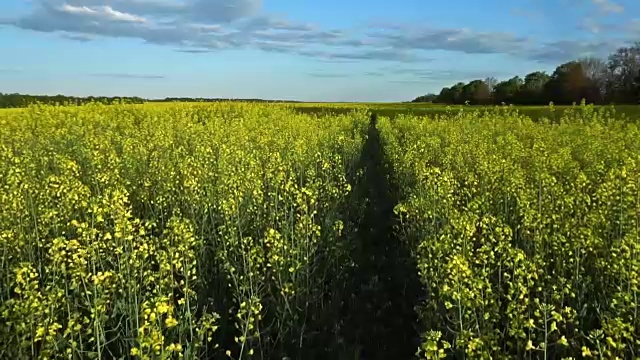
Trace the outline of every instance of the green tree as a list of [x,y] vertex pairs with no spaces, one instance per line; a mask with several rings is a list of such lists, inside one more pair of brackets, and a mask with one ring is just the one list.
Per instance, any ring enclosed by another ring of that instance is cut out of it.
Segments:
[[607,62],[602,59],[594,57],[583,57],[578,60],[582,66],[584,72],[590,83],[587,96],[592,102],[601,103],[605,101],[608,84],[611,79],[610,72],[607,66]]
[[457,104],[463,104],[464,102],[463,91],[465,84],[461,82],[459,82],[450,88],[451,94],[452,103]]
[[468,102],[475,105],[484,104],[488,104],[491,99],[491,93],[489,87],[485,81],[481,80],[473,80],[464,86],[462,90],[462,102],[470,101]]
[[525,77],[524,82],[517,97],[518,99],[518,103],[525,104],[542,104],[546,102],[544,95],[544,90],[545,86],[550,79],[550,76],[545,72],[537,71],[527,74]]
[[433,102],[437,97],[437,95],[430,93],[429,94],[423,95],[418,97],[411,101],[414,102]]
[[494,99],[498,104],[503,103],[515,103],[517,99],[517,96],[524,82],[518,75],[506,81],[503,81],[497,84],[494,89],[493,96]]
[[633,103],[637,101],[635,94],[636,86],[636,79],[639,72],[640,74],[640,42],[636,42],[633,46],[620,48],[615,52],[609,56],[607,65],[611,75],[611,82],[608,88],[608,98],[613,101],[624,103]]
[[498,80],[494,77],[487,77],[484,81],[488,87],[490,92],[493,93],[494,88],[498,82]]
[[639,69],[638,74],[635,79],[635,87],[636,89],[635,94],[636,98],[635,99],[635,103],[640,104],[640,71]]
[[453,103],[453,97],[451,89],[448,87],[444,87],[436,97],[434,100],[435,103],[443,103],[447,104],[449,103]]
[[587,76],[582,65],[579,61],[570,61],[557,67],[545,87],[545,94],[549,100],[559,104],[566,104],[579,103],[584,99],[590,102],[594,101],[592,90],[593,86],[590,80]]

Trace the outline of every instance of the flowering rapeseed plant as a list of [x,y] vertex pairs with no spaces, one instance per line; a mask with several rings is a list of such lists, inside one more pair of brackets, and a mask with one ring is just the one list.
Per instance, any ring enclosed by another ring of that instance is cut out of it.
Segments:
[[[223,103],[219,104],[131,105],[67,107],[36,106],[20,111],[0,113],[0,307],[0,357],[21,359],[50,358],[115,358],[133,356],[145,359],[191,358],[227,353],[236,358],[267,354],[284,335],[299,338],[306,320],[305,307],[319,303],[319,294],[330,291],[331,282],[317,275],[328,269],[339,269],[347,254],[340,225],[350,190],[345,174],[354,167],[365,134],[367,115],[364,110],[343,116],[320,117],[299,114],[286,107]],[[237,338],[239,346],[228,349],[223,341],[230,335]],[[319,264],[320,257],[331,261]]]
[[613,121],[606,109],[597,110],[585,105],[565,113],[559,124],[535,122],[505,107],[489,112],[464,112],[432,117],[401,116],[393,120],[379,119],[382,138],[403,199],[396,209],[404,241],[413,249],[422,282],[429,296],[420,307],[421,323],[428,332],[419,351],[421,357],[438,358],[442,352],[476,358],[636,358],[640,353],[640,325],[638,296],[640,273],[640,131],[635,123]]

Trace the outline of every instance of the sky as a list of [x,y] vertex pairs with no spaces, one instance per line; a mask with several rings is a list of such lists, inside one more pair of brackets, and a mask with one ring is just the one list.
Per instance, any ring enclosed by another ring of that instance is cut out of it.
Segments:
[[114,0],[0,0],[0,92],[10,93],[123,96],[139,96],[147,98],[180,97],[256,98],[313,101],[406,101],[453,84],[492,76],[502,80],[540,70],[551,73],[558,64],[584,56],[605,57],[614,50],[640,39],[640,0],[460,0],[454,1],[412,0]]

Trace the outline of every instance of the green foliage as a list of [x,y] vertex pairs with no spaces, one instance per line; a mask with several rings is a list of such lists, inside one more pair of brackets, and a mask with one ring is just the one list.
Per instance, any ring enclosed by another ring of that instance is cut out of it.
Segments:
[[497,104],[506,103],[511,103],[515,102],[520,91],[524,83],[522,79],[518,75],[508,80],[499,83],[495,85],[493,96],[494,100]]
[[435,100],[437,97],[437,95],[433,94],[429,94],[421,96],[420,96],[411,101],[415,103],[421,103],[419,102],[426,103],[431,102]]
[[462,100],[469,103],[473,105],[484,104],[489,104],[491,101],[491,92],[488,84],[481,80],[474,80],[465,85],[462,90]]
[[144,359],[194,358],[229,355],[233,358],[291,356],[314,338],[312,326],[322,313],[331,311],[327,294],[340,294],[343,269],[348,266],[349,225],[345,220],[351,190],[346,175],[352,172],[366,135],[367,113],[362,111],[341,116],[319,117],[298,114],[287,108],[222,103],[201,105],[139,106],[90,104],[83,107],[34,106],[23,111],[0,112],[0,358],[30,359],[45,358],[121,358],[131,355]]
[[545,98],[556,103],[563,104],[580,103],[583,99],[589,103],[600,102],[599,92],[593,80],[588,77],[582,63],[577,61],[572,61],[558,66],[544,86],[544,90]]
[[282,103],[282,102],[295,103],[295,101],[265,100],[259,99],[231,99],[209,98],[194,98],[182,97],[178,98],[170,97],[162,99],[145,99],[138,97],[114,97],[96,96],[80,97],[60,95],[56,95],[50,96],[46,95],[8,94],[0,93],[0,108],[22,108],[37,104],[44,105],[82,105],[96,103],[112,105],[115,104],[141,104],[149,102],[161,103],[186,102],[249,102],[255,103],[259,102]]
[[198,358],[314,358],[395,357],[499,359],[524,358],[637,358],[640,354],[639,292],[640,276],[640,128],[612,107],[579,106],[542,108],[549,115],[533,119],[512,108],[444,107],[427,118],[403,114],[369,119],[370,111],[405,110],[411,105],[324,105],[320,116],[313,105],[202,104],[116,105],[89,104],[82,107],[41,106],[0,113],[0,358],[30,359],[139,358],[143,359]]
[[544,92],[545,86],[550,80],[550,76],[544,72],[533,72],[525,76],[524,83],[520,91],[519,98],[519,102],[523,104],[538,104],[545,103],[547,98]]
[[399,116],[393,120],[380,118],[381,134],[403,198],[395,210],[401,220],[399,231],[408,246],[412,248],[427,295],[420,307],[420,319],[426,333],[419,354],[427,358],[437,358],[446,354],[461,358],[495,359],[528,358],[636,358],[640,353],[640,325],[638,296],[640,287],[640,130],[635,124],[613,121],[609,112],[588,105],[564,114],[558,124],[538,122],[506,108],[491,113],[469,112],[430,117]]
[[[431,101],[435,103],[454,104],[463,104],[467,102],[474,104],[492,104],[545,105],[551,103],[569,105],[573,103],[579,103],[583,100],[590,104],[636,104],[640,103],[640,49],[640,41],[630,46],[619,48],[609,56],[608,61],[602,59],[589,57],[567,62],[558,66],[551,76],[543,72],[533,72],[527,75],[524,80],[517,76],[498,83],[491,77],[484,80],[473,80],[467,84],[459,83],[450,88],[446,87]],[[481,92],[462,91],[463,87],[476,89],[482,82],[489,90],[491,96],[487,96],[484,88]],[[413,101],[421,101],[420,97]]]
[[110,104],[119,104],[123,103],[130,104],[141,104],[145,102],[144,99],[137,97],[96,97],[92,96],[86,97],[76,97],[60,95],[49,96],[43,95],[9,94],[4,94],[0,93],[0,108],[22,108],[37,104],[64,105],[80,105],[93,103]]

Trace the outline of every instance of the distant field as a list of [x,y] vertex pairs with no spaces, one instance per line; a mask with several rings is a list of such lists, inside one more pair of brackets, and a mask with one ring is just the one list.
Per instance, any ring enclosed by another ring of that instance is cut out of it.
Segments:
[[[528,116],[535,120],[546,118],[553,122],[559,121],[563,115],[567,114],[567,110],[584,111],[584,108],[579,105],[573,106],[556,106],[552,107],[546,106],[475,106],[417,103],[317,103],[270,103],[266,106],[281,108],[295,108],[299,113],[320,115],[341,114],[346,114],[354,110],[368,109],[380,116],[394,118],[401,115],[422,116],[449,116],[461,111],[495,112],[499,109],[515,109],[520,114]],[[605,118],[625,119],[629,121],[636,121],[640,116],[640,105],[609,105],[605,106],[599,105],[594,106],[590,105],[586,109],[593,109],[606,115]],[[174,107],[177,103],[167,102],[165,103],[152,103],[136,105],[130,105],[135,107],[139,106],[144,107],[150,106],[163,108]],[[193,103],[181,102],[185,106],[209,106],[213,103]],[[20,109],[0,109],[0,111],[20,111]]]
[[[368,108],[379,115],[392,118],[402,115],[422,116],[449,115],[459,111],[495,111],[500,108],[508,108],[504,106],[472,106],[414,103],[329,103],[325,104],[313,103],[306,103],[302,104],[291,104],[299,111],[305,113],[314,113],[325,114],[329,112],[334,113],[345,113],[355,109]],[[568,110],[581,111],[581,106],[554,106],[553,108],[548,106],[513,106],[509,108],[515,109],[521,114],[528,116],[535,120],[546,118],[554,122],[559,121]],[[620,105],[616,106],[587,106],[598,111],[603,111],[617,119],[637,120],[640,116],[640,105]]]

